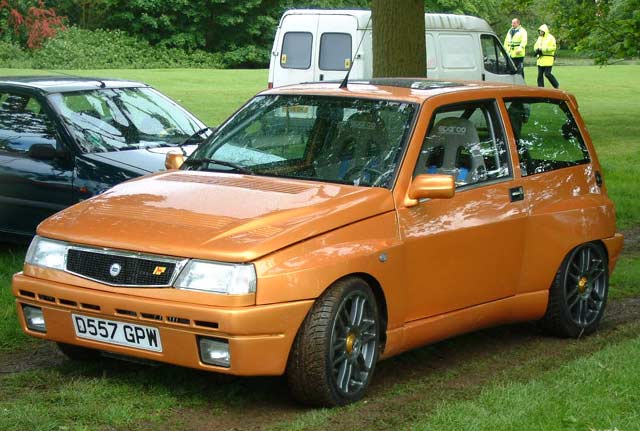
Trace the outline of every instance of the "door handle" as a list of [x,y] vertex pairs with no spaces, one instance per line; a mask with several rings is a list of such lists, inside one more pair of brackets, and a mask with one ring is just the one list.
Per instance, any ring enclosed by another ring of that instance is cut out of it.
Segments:
[[319,80],[322,81],[324,80],[324,74],[320,74],[319,76]]
[[602,187],[603,181],[603,179],[601,173],[598,171],[596,171],[595,174],[595,180],[598,187]]
[[509,193],[511,202],[514,202],[524,200],[524,191],[522,186],[521,186],[509,189]]

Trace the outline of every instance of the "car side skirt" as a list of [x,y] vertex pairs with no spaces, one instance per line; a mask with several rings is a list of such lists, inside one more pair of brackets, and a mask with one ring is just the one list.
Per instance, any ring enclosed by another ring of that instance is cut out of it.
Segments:
[[383,359],[411,349],[463,334],[499,325],[526,321],[537,320],[543,317],[547,306],[549,291],[545,289],[540,291],[520,294],[503,299],[407,323],[403,327],[387,332],[387,341],[385,350],[381,358]]

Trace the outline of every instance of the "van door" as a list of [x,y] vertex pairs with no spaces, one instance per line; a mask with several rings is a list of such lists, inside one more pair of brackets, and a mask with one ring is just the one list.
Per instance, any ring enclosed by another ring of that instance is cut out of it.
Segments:
[[272,55],[274,65],[273,86],[276,87],[293,83],[310,82],[314,80],[314,66],[316,59],[314,53],[315,34],[318,24],[318,15],[291,14],[283,18]]
[[314,78],[316,81],[335,80],[342,80],[350,66],[355,51],[358,43],[356,35],[357,29],[357,20],[354,16],[346,15],[319,15],[317,35],[318,55],[317,65]]
[[464,32],[433,32],[435,40],[440,57],[439,71],[430,77],[444,79],[481,80],[481,65],[479,64],[477,52],[477,43],[472,33]]
[[484,67],[483,80],[509,83],[514,84],[525,84],[523,78],[516,71],[515,66],[504,49],[501,43],[495,35],[489,34],[480,35]]

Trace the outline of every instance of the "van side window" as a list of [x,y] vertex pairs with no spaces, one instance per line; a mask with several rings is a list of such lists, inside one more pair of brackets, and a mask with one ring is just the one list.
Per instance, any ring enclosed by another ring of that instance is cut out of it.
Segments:
[[311,58],[313,37],[311,33],[305,32],[289,32],[284,35],[280,59],[281,67],[293,69],[308,69],[311,65]]
[[505,100],[517,146],[522,175],[526,176],[590,162],[589,154],[581,134],[566,102],[557,100],[524,98],[522,99],[509,99]]
[[344,33],[323,33],[321,37],[320,44],[319,66],[322,70],[345,71],[349,68],[352,57],[352,39],[350,34]]
[[438,39],[443,48],[441,51],[443,67],[451,69],[474,69],[477,67],[475,61],[477,52],[474,52],[475,42],[472,35],[468,34],[441,34]]
[[467,186],[510,177],[510,167],[508,149],[499,115],[494,101],[481,101],[443,107],[437,110],[433,117],[414,172],[414,176],[422,174],[444,174],[453,176],[457,187]]
[[511,74],[513,70],[507,56],[507,54],[500,42],[494,35],[483,34],[481,36],[481,40],[484,62],[484,67],[487,72],[498,74]]

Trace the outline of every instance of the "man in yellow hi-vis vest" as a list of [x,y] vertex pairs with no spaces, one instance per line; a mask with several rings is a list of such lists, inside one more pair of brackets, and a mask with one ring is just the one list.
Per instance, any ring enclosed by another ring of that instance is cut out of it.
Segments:
[[555,57],[556,47],[556,41],[553,35],[550,34],[547,24],[542,24],[538,30],[539,36],[534,46],[535,53],[537,57],[538,74],[537,81],[538,87],[544,87],[544,77],[546,76],[549,81],[554,88],[558,88],[559,84],[557,80],[551,72]]
[[524,68],[523,66],[527,41],[527,31],[522,27],[518,18],[513,18],[510,29],[507,34],[503,45],[507,48],[509,55],[513,61],[517,69],[517,73],[521,74],[524,79]]

